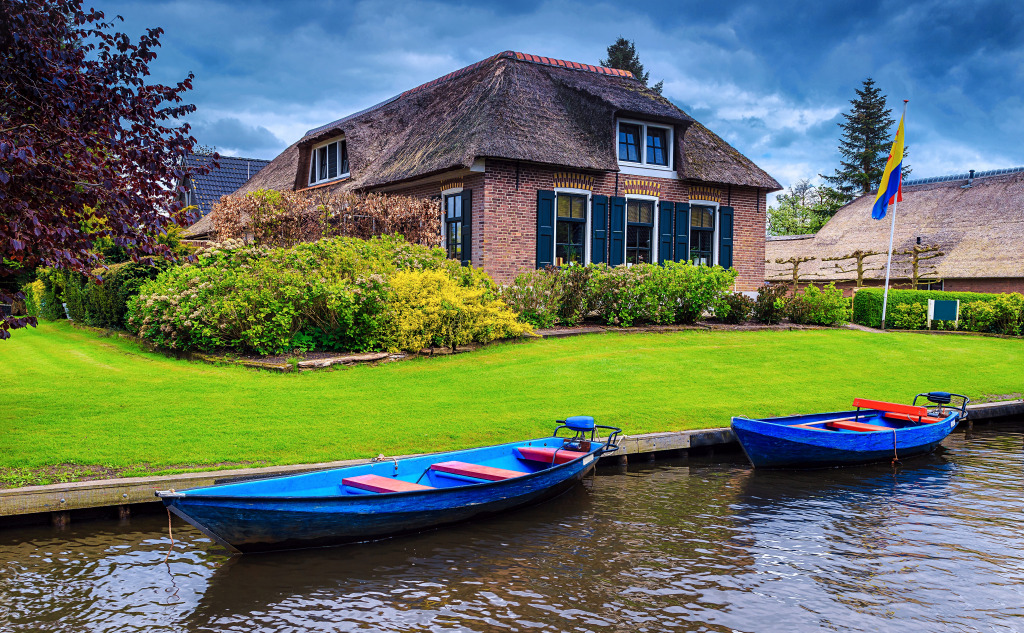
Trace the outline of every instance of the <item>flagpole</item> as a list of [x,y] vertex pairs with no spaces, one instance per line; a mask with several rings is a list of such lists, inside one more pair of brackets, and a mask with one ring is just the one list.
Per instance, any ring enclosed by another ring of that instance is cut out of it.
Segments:
[[[889,288],[891,263],[892,257],[894,240],[895,222],[898,205],[898,200],[899,196],[894,196],[890,236],[890,240],[886,270],[885,284],[881,320],[881,329],[885,331],[886,325],[887,303]],[[905,116],[908,100],[904,100],[904,110],[900,121],[905,122]],[[900,190],[902,185],[902,167],[899,174],[900,182]]]

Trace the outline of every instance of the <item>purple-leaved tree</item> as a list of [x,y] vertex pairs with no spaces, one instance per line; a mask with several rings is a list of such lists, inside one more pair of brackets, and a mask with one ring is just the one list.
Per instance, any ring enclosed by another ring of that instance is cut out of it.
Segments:
[[[173,186],[184,177],[183,159],[196,142],[180,119],[196,108],[183,102],[182,95],[192,88],[192,73],[175,86],[146,83],[150,63],[155,59],[162,28],[150,29],[136,41],[115,29],[100,10],[83,9],[81,0],[0,0],[0,281],[9,280],[21,268],[42,265],[89,273],[98,263],[92,244],[104,236],[130,253],[133,259],[171,255],[157,240],[169,224],[185,220]],[[9,330],[35,324],[33,317],[0,317],[0,339],[10,338]],[[13,303],[18,290],[0,283],[0,304]]]

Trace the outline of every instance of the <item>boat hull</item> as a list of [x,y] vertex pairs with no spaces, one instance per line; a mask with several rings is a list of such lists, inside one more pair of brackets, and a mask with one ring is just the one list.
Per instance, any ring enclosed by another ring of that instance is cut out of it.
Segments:
[[[577,483],[595,467],[600,448],[579,459],[508,480],[411,492],[310,497],[247,497],[235,495],[215,495],[216,487],[205,489],[207,494],[162,497],[168,509],[228,548],[242,553],[324,546],[367,541],[416,532],[501,512],[548,499],[564,492]],[[444,456],[434,456],[434,461],[442,460]]]
[[732,428],[747,457],[755,468],[816,468],[853,465],[904,458],[929,452],[941,443],[956,427],[959,418],[955,414],[934,423],[874,432],[843,433],[792,427],[798,424],[813,423],[824,419],[859,416],[865,417],[864,412],[851,411],[758,420],[739,418],[732,418]]

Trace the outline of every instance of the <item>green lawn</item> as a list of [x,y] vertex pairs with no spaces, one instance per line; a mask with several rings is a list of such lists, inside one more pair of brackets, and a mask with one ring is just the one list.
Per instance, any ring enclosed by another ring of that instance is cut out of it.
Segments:
[[547,435],[555,419],[574,414],[593,414],[600,423],[621,426],[627,434],[729,425],[730,415],[756,416],[848,408],[854,396],[903,402],[921,390],[953,390],[973,396],[1019,392],[1024,378],[1024,341],[993,338],[870,333],[847,330],[729,332],[686,331],[668,334],[611,334],[494,345],[469,354],[334,371],[282,374],[180,361],[144,351],[132,343],[59,324],[42,324],[38,329],[20,330],[0,346],[3,385],[0,394],[0,471],[9,484],[35,481],[25,473],[62,464],[106,467],[131,474],[233,463],[276,465],[453,449]]

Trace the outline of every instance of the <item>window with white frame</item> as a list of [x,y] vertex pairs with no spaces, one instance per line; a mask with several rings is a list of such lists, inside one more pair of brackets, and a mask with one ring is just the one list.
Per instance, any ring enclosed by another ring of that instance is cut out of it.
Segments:
[[349,176],[349,163],[347,151],[347,145],[345,140],[336,140],[314,147],[311,154],[309,173],[309,184],[312,185]]
[[672,155],[673,129],[669,126],[665,126],[636,121],[619,121],[617,133],[618,137],[618,157],[620,162],[658,169],[672,170]]
[[654,201],[642,199],[626,199],[626,255],[625,262],[631,264],[652,263],[652,246],[654,230]]
[[555,265],[560,266],[574,263],[583,265],[585,248],[587,196],[578,194],[558,192],[556,198]]
[[708,205],[690,204],[690,244],[689,258],[692,263],[710,266],[714,264],[715,207]]

